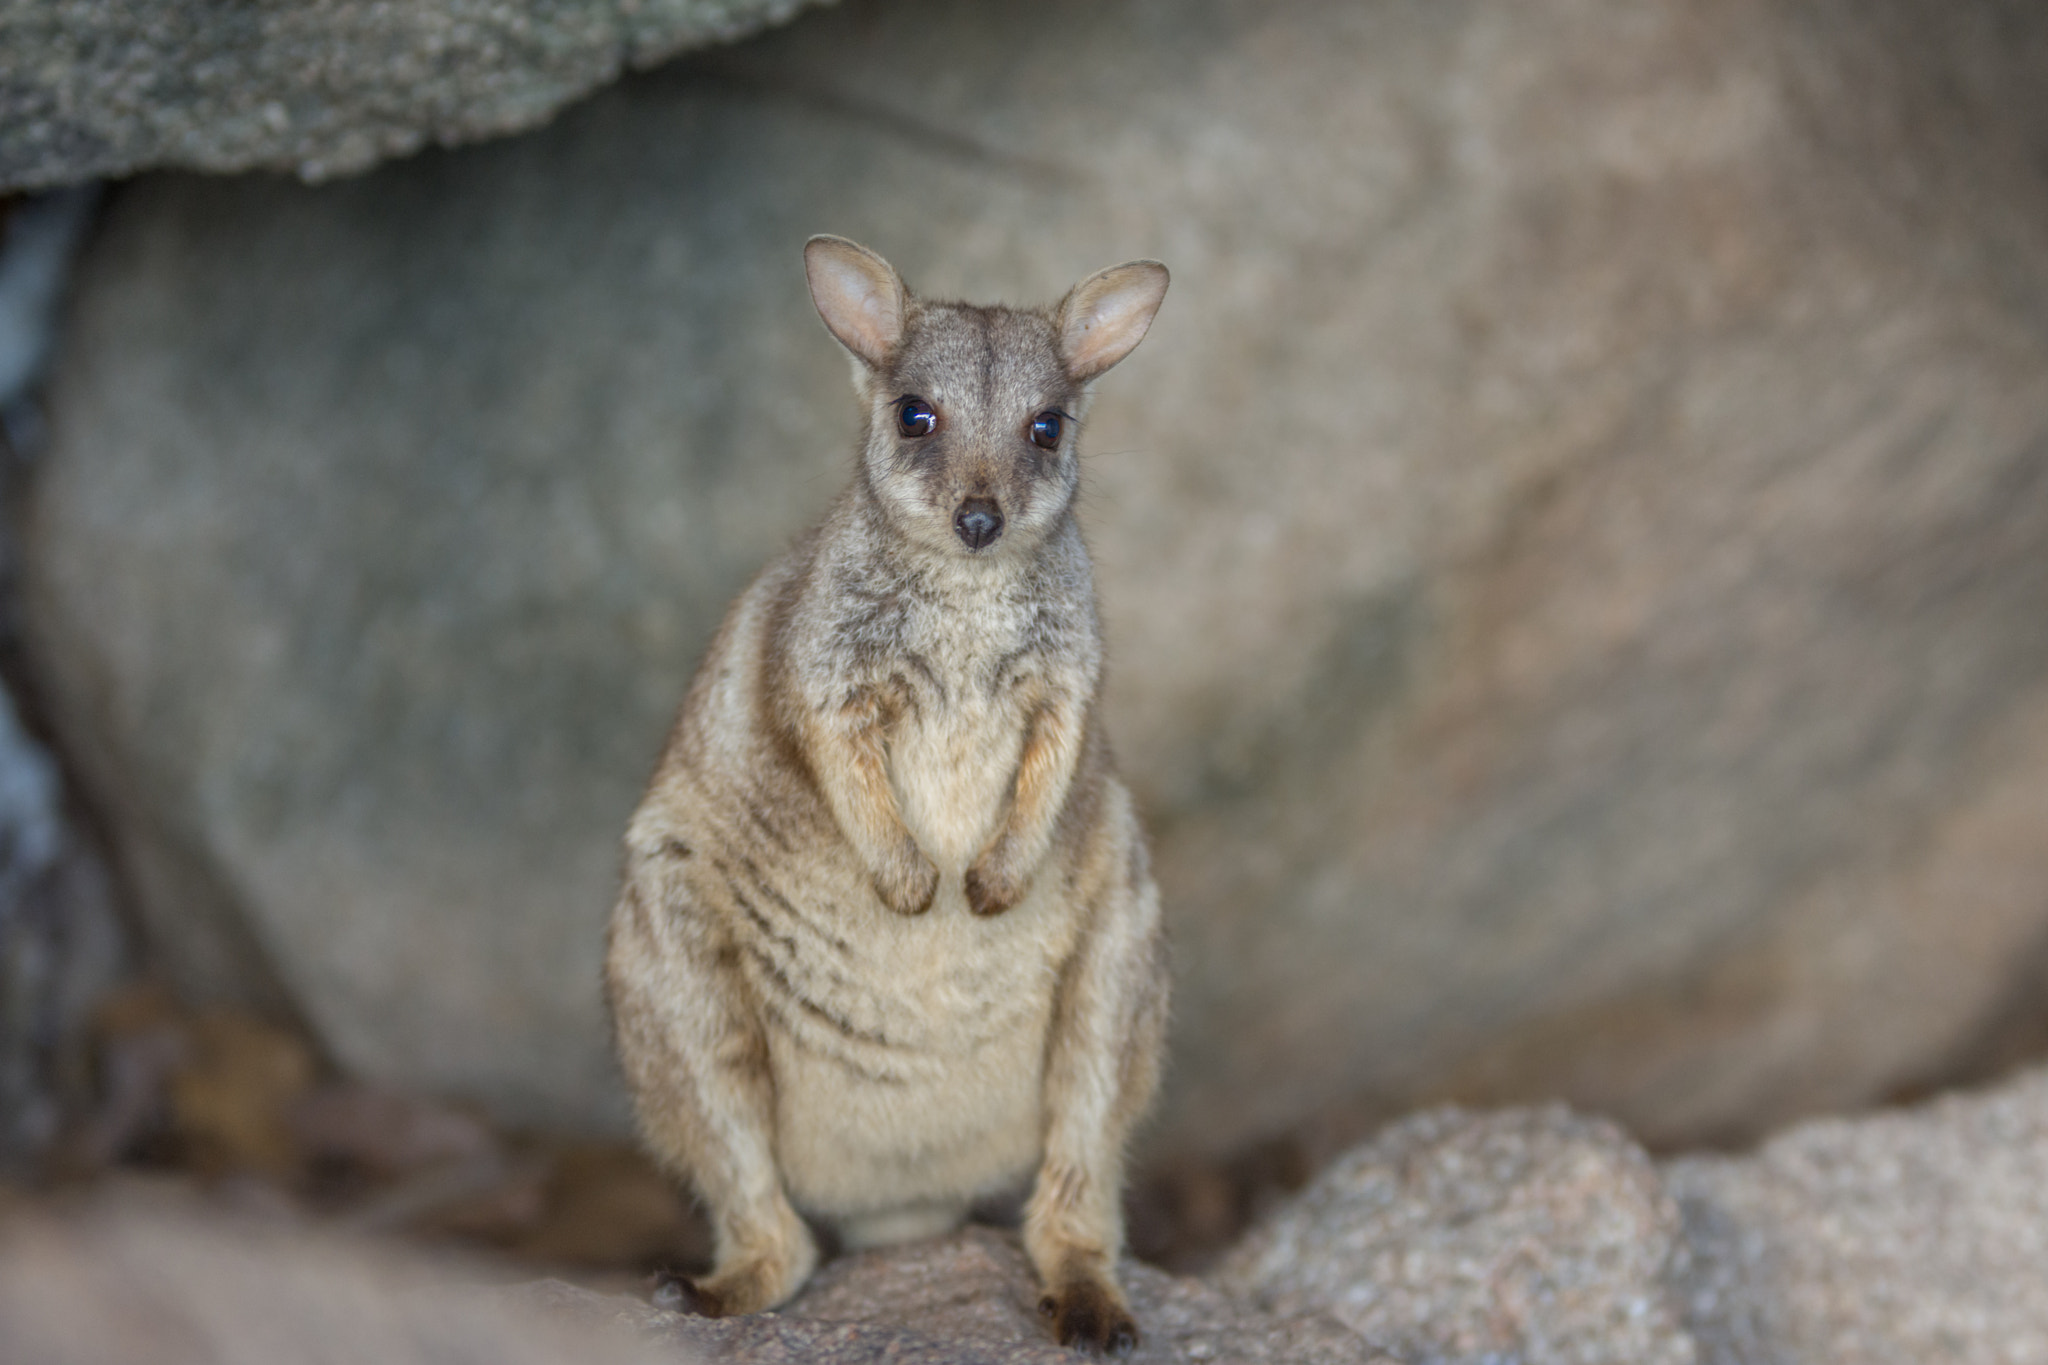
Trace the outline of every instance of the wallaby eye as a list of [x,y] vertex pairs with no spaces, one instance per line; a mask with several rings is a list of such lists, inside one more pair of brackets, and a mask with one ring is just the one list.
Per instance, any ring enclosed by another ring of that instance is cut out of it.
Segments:
[[903,398],[898,405],[899,430],[904,437],[919,438],[930,435],[936,427],[937,415],[930,405],[918,398]]
[[1032,420],[1029,430],[1031,440],[1039,447],[1050,450],[1057,448],[1062,432],[1062,416],[1057,412],[1048,410],[1039,414]]

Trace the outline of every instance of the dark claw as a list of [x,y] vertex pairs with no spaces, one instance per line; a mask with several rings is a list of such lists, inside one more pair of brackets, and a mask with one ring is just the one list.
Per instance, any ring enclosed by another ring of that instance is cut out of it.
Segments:
[[1041,1301],[1040,1311],[1053,1319],[1055,1337],[1061,1345],[1121,1356],[1133,1351],[1140,1340],[1136,1324],[1113,1291],[1093,1281],[1083,1280],[1068,1285]]
[[990,917],[1004,913],[1015,905],[1014,894],[1000,892],[974,868],[970,868],[964,876],[964,889],[971,909],[979,916]]

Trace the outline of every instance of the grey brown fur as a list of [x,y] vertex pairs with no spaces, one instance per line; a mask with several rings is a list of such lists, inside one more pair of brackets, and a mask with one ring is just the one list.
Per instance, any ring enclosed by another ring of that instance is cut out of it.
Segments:
[[[859,1248],[955,1227],[977,1198],[1031,1186],[1023,1232],[1059,1340],[1116,1350],[1137,1332],[1116,1280],[1124,1142],[1156,1086],[1168,996],[1159,910],[1143,833],[1099,727],[1101,647],[1089,558],[1074,519],[1078,423],[1091,381],[1138,344],[1165,292],[1165,268],[1139,261],[1091,276],[1051,310],[920,302],[879,257],[841,238],[815,238],[805,252],[813,296],[828,327],[849,350],[867,417],[857,475],[816,529],[766,569],[732,606],[699,672],[627,838],[624,885],[612,919],[605,975],[619,1050],[649,1147],[709,1205],[717,1233],[717,1265],[692,1291],[703,1312],[756,1312],[787,1300],[818,1260],[807,1215]],[[925,404],[933,429],[914,433],[908,398]],[[992,544],[972,539],[999,517]]]

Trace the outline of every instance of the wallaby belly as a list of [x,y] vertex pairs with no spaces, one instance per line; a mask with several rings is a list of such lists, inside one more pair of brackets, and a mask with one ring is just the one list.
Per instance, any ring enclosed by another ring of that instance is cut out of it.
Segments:
[[913,919],[882,912],[847,937],[860,951],[815,992],[814,1008],[776,1011],[768,1033],[775,1084],[779,1163],[791,1198],[810,1213],[832,1217],[864,1215],[918,1203],[967,1200],[1025,1182],[1040,1160],[1044,1056],[1058,950],[1065,940],[1042,891],[1000,919],[983,920],[967,910],[956,880],[950,878],[930,912]]

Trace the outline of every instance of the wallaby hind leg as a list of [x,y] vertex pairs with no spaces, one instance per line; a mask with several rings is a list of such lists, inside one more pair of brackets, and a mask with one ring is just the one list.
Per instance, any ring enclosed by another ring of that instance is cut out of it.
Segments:
[[1139,846],[1130,849],[1121,883],[1110,890],[1062,979],[1048,1058],[1046,1152],[1026,1214],[1023,1240],[1046,1292],[1041,1305],[1061,1343],[1121,1354],[1137,1345],[1139,1330],[1117,1283],[1115,1268],[1124,1246],[1121,1198],[1125,1140],[1156,1088],[1166,1020],[1167,980],[1156,895]]
[[744,978],[710,924],[690,911],[681,879],[662,864],[678,854],[633,859],[611,925],[606,978],[618,1046],[647,1144],[673,1175],[690,1182],[710,1209],[717,1243],[713,1273],[688,1285],[683,1305],[710,1316],[750,1313],[777,1306],[809,1277],[819,1258],[813,1237],[782,1188],[774,1153],[772,1090],[767,1047]]

